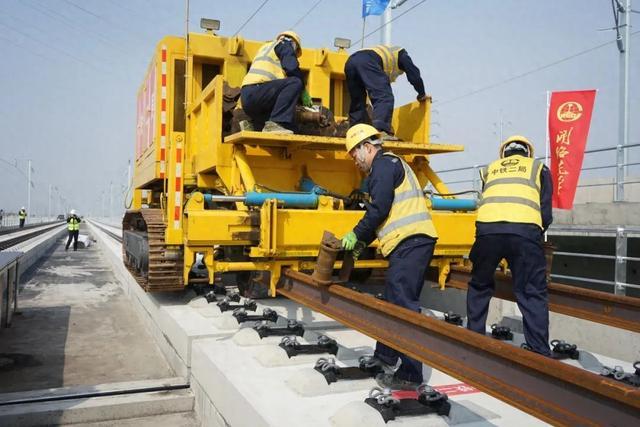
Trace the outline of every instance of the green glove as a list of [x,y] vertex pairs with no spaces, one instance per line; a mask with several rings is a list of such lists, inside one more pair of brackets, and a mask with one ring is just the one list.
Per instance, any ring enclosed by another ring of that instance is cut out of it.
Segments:
[[350,251],[354,248],[358,240],[356,234],[352,231],[351,231],[345,235],[342,239],[342,245],[345,250]]
[[302,92],[301,97],[302,105],[305,107],[312,107],[313,105],[312,99],[311,98],[309,93],[306,89]]

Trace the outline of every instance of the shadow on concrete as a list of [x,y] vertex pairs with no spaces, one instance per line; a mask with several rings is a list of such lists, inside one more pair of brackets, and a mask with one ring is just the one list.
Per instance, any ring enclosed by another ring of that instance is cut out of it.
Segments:
[[[65,352],[65,345],[67,338],[70,310],[69,305],[43,308],[27,308],[22,310],[19,318],[14,321],[11,328],[0,330],[0,403],[3,399],[2,393],[27,392],[64,386]],[[53,415],[46,420],[53,425],[57,425],[62,413]],[[34,329],[39,330],[37,334],[32,333]],[[42,341],[46,336],[46,342]]]
[[20,300],[37,296],[38,290],[25,290],[24,284],[33,279],[38,270],[51,256],[55,250],[55,245],[45,253],[43,257],[28,270],[21,275],[19,299],[19,309],[10,328],[0,329],[0,393],[23,391],[45,388],[59,387],[63,386],[63,376],[65,361],[65,344],[67,340],[71,307],[66,305],[44,307],[32,306],[21,307]]

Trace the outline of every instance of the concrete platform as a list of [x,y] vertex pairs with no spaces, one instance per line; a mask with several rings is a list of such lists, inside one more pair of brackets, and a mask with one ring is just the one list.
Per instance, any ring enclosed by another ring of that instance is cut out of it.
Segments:
[[97,248],[91,247],[83,250],[64,252],[64,239],[57,238],[55,244],[32,269],[22,276],[23,287],[19,299],[20,314],[14,317],[12,328],[0,330],[0,393],[58,387],[171,377],[175,373],[165,361],[150,335],[143,327],[112,272],[110,265]]
[[[281,338],[273,337],[261,340],[251,329],[254,323],[239,325],[228,313],[223,313],[190,292],[168,294],[145,294],[121,265],[119,245],[102,234],[98,246],[108,255],[125,284],[126,292],[143,321],[178,372],[186,371],[195,399],[195,409],[205,426],[355,426],[384,426],[381,417],[363,402],[374,384],[373,380],[328,385],[321,374],[312,369],[318,356],[289,359],[277,345]],[[469,426],[537,426],[546,424],[539,420],[443,373],[424,366],[425,382],[448,393],[453,408],[449,417],[430,416],[399,419],[386,425],[417,426],[460,425]],[[288,318],[304,323],[307,330],[302,340],[312,341],[321,333],[337,340],[340,346],[336,362],[342,366],[356,366],[358,356],[373,353],[373,340],[299,304],[283,299],[259,300],[258,312],[267,307],[277,310],[281,324]],[[592,353],[585,353],[583,358],[575,363],[585,369],[594,370],[603,364],[622,364],[626,371],[630,365]],[[443,314],[435,307],[424,314],[438,317]],[[522,339],[516,332],[515,346]]]
[[[97,422],[85,423],[82,424],[83,427],[113,427],[111,426],[126,427],[196,427],[201,425],[200,421],[194,412],[190,412],[163,414],[161,415],[155,415],[139,418],[135,418]],[[62,426],[77,426],[77,424],[62,424]]]
[[174,413],[183,413],[193,410],[194,399],[190,390],[174,390],[168,391],[130,394],[82,399],[75,399],[3,406],[0,412],[0,425],[7,427],[20,426],[18,427],[85,423],[107,421],[114,425],[116,420],[136,418]]
[[[374,382],[369,380],[347,385],[343,383],[322,389],[323,376],[309,368],[314,364],[265,368],[255,359],[255,354],[265,350],[262,345],[252,351],[236,345],[232,340],[211,338],[197,341],[194,345],[192,367],[192,375],[222,418],[231,426],[329,426],[384,425],[381,417],[376,424],[370,424],[376,419],[363,402]],[[430,416],[391,422],[387,425],[472,425],[480,422],[486,425],[543,425],[540,421],[526,414],[472,388],[466,387],[473,391],[450,397],[456,403],[450,418]],[[425,377],[431,385],[465,388],[460,382],[440,372],[425,367]],[[362,342],[367,340],[373,346],[373,341],[354,331],[344,331],[340,337],[340,342],[372,352],[372,346],[363,346]],[[342,360],[343,365],[356,365],[355,360]]]

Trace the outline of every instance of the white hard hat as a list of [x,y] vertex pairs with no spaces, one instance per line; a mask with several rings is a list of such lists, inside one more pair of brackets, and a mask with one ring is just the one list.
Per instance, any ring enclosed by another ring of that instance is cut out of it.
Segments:
[[70,212],[71,215],[75,215],[76,213],[75,209],[72,209]]
[[23,210],[26,208],[24,206],[20,208]]

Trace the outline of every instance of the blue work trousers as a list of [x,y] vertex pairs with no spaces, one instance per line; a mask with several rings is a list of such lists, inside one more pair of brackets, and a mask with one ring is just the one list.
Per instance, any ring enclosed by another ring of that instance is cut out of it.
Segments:
[[366,109],[366,100],[368,94],[373,107],[373,126],[380,131],[391,133],[391,122],[394,105],[394,97],[391,87],[390,80],[383,70],[378,58],[367,51],[355,53],[349,57],[345,65],[345,76],[350,98],[349,122],[351,126],[361,123],[369,123],[369,118]]
[[277,123],[288,129],[295,130],[295,109],[303,90],[303,83],[298,77],[288,77],[287,78],[270,81],[263,83],[245,86],[241,90],[241,101],[243,110],[252,120],[256,129],[261,129],[266,121],[269,120]]
[[549,322],[546,271],[546,261],[541,243],[515,234],[490,234],[477,236],[469,257],[473,264],[471,280],[468,285],[467,304],[468,329],[483,334],[486,330],[486,322],[489,305],[495,289],[494,275],[498,265],[504,257],[507,261],[513,277],[513,288],[518,306],[522,314],[525,339],[534,352],[549,356]]
[[[419,298],[424,284],[425,274],[434,252],[435,240],[423,235],[416,235],[408,238],[399,243],[389,256],[389,266],[386,272],[384,296],[386,301],[420,313]],[[409,357],[398,351],[378,342],[376,345],[375,356],[389,365],[395,365],[399,357],[402,362],[396,374],[397,378],[422,384],[423,379],[421,362]]]

